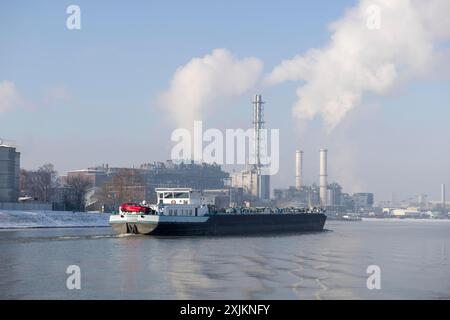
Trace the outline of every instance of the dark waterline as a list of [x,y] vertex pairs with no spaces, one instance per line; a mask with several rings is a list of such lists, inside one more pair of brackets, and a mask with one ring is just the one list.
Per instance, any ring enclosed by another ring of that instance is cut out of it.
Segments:
[[[118,236],[108,228],[0,230],[0,299],[251,299],[450,299],[450,221],[376,221],[348,222],[330,221],[325,225],[331,232],[276,236],[230,237],[174,237],[168,238],[140,236]],[[78,265],[81,269],[81,290],[67,290],[66,285],[66,268],[70,265]],[[366,286],[367,275],[366,270],[369,265],[378,265],[381,269],[381,290],[368,290]]]

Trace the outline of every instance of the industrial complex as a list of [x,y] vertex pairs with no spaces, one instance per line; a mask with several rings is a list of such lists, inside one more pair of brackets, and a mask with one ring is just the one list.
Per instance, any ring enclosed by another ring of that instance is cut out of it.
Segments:
[[[355,215],[382,217],[448,218],[445,184],[441,185],[441,201],[428,201],[426,195],[419,195],[417,201],[398,203],[375,202],[373,193],[368,192],[348,194],[344,192],[340,184],[336,182],[330,183],[328,177],[328,150],[324,148],[319,149],[318,156],[319,163],[318,184],[305,185],[303,172],[305,155],[304,151],[298,150],[292,155],[295,159],[295,166],[292,171],[294,186],[271,189],[271,182],[261,158],[267,146],[266,136],[262,132],[265,126],[264,115],[264,102],[260,94],[256,94],[252,102],[253,107],[252,148],[255,157],[254,162],[246,164],[243,170],[230,173],[224,171],[220,165],[188,161],[177,163],[172,161],[147,163],[131,168],[111,167],[107,164],[78,170],[69,171],[66,175],[58,176],[51,188],[52,193],[51,197],[43,197],[33,193],[32,189],[21,186],[22,173],[32,177],[36,172],[20,170],[20,154],[13,144],[0,139],[0,209],[68,210],[67,199],[76,199],[81,197],[82,206],[78,206],[76,210],[103,212],[113,211],[120,201],[140,201],[144,199],[154,202],[155,188],[191,188],[200,191],[203,202],[220,208],[248,206],[305,207],[325,207],[328,213],[341,216],[351,213]],[[79,180],[83,181],[81,190]],[[54,181],[49,176],[48,181]]]

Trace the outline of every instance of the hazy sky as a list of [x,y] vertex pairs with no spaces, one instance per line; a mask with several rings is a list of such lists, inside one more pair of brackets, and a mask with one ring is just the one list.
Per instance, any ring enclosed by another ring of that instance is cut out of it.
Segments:
[[[370,1],[381,6],[381,28],[369,34],[360,23],[367,1],[210,1],[1,1],[0,6],[0,137],[15,141],[22,156],[22,168],[33,169],[46,162],[54,163],[59,172],[105,163],[115,166],[128,166],[170,158],[171,132],[193,119],[202,118],[205,128],[249,128],[252,118],[251,96],[258,92],[264,96],[267,127],[281,129],[281,166],[279,174],[272,178],[272,187],[283,187],[294,184],[294,151],[298,148],[305,150],[305,183],[318,182],[319,148],[329,148],[329,180],[341,183],[347,192],[367,191],[375,193],[377,199],[390,199],[393,192],[399,199],[425,193],[432,199],[439,199],[440,183],[450,184],[450,100],[448,33],[448,1],[431,0],[432,5],[424,9],[418,1]],[[75,3],[81,8],[81,30],[68,30],[66,8]]]

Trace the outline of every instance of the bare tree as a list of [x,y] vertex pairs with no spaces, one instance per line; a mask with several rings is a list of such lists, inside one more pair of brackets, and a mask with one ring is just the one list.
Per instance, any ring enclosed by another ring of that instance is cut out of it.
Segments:
[[67,178],[67,186],[68,194],[66,194],[65,199],[67,203],[66,207],[70,208],[77,211],[85,211],[85,197],[88,191],[92,186],[92,181],[81,175],[77,175]]
[[50,202],[54,191],[57,186],[57,173],[55,169],[53,164],[47,163],[40,167],[37,172],[38,172],[39,181],[38,186],[39,190],[42,195],[42,201],[46,202]]
[[57,172],[54,168],[54,164],[48,163],[40,167],[39,167],[37,171],[29,171],[22,169],[20,173],[20,184],[21,194],[25,196],[31,196],[40,201],[45,202],[50,202],[52,198],[54,192],[57,187]]
[[20,172],[20,187],[19,185],[20,191],[20,196],[31,196],[31,193],[29,192],[30,188],[29,189],[30,183],[30,176],[29,171],[25,170],[26,169],[21,169]]
[[115,209],[119,204],[127,202],[141,202],[145,197],[145,185],[142,177],[136,169],[121,169],[118,173],[113,176],[98,190],[96,195],[99,200],[107,207]]

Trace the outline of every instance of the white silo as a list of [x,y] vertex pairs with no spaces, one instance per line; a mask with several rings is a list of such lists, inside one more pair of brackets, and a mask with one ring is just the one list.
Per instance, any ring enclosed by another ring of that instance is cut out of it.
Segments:
[[324,149],[320,149],[320,173],[319,171],[320,177],[319,185],[320,189],[320,200],[322,205],[325,206],[327,205],[327,184],[328,186],[327,179],[327,149],[322,148]]
[[299,150],[296,150],[296,167],[295,185],[297,190],[300,190],[302,186],[303,174],[303,151]]

